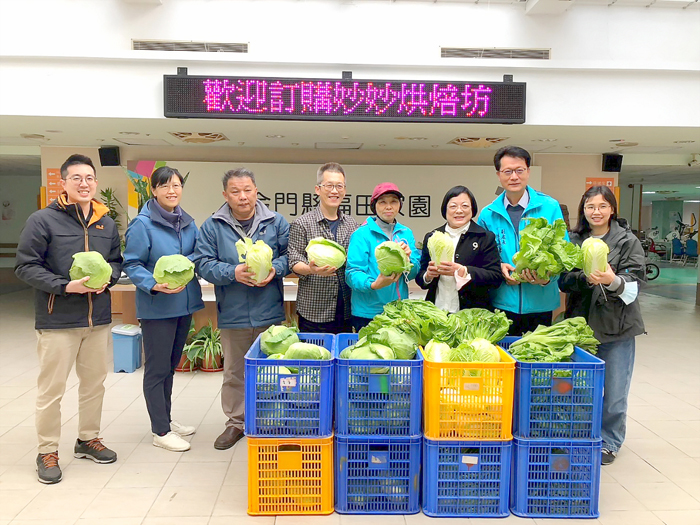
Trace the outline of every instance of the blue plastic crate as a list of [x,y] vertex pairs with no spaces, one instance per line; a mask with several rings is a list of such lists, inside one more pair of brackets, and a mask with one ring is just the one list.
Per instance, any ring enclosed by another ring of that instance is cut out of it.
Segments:
[[414,514],[420,511],[420,500],[421,437],[352,437],[336,436],[335,469],[335,489],[336,496],[335,509],[338,513],[353,514]]
[[509,515],[508,504],[512,446],[511,441],[437,441],[424,438],[423,453],[423,511],[426,515],[436,517],[505,517]]
[[[550,363],[532,363],[516,361],[513,425],[513,433],[519,437],[533,439],[574,439],[593,440],[601,438],[602,409],[605,368],[604,361],[576,346],[570,362]],[[508,351],[510,345],[519,339],[518,337],[507,337],[497,344]]]
[[598,506],[599,502],[601,454],[601,440],[588,441],[556,440],[532,440],[514,438],[513,476],[511,482],[510,508],[514,514],[524,517],[595,518],[599,516]]
[[[332,421],[334,378],[334,360],[271,360],[260,350],[260,335],[245,355],[245,435],[257,437],[283,437],[287,436],[308,437],[326,437],[332,435]],[[300,341],[320,345],[332,352],[335,338],[334,334],[298,333]],[[291,369],[296,373],[290,374],[278,373],[280,365]]]
[[338,355],[347,347],[357,342],[358,334],[346,334],[337,335],[334,353],[336,360],[335,434],[349,436],[361,435],[412,436],[421,434],[422,385],[423,377],[423,357],[418,351],[414,360],[392,360],[380,361],[381,368],[388,368],[387,373],[372,373],[371,369],[378,369],[378,360],[357,360],[339,359]]

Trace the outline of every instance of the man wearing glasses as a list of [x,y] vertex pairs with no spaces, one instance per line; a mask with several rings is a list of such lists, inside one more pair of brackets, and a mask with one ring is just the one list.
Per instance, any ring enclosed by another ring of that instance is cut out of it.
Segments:
[[536,274],[526,269],[521,274],[526,282],[520,283],[511,276],[515,268],[512,264],[515,253],[519,251],[519,231],[528,223],[524,219],[530,217],[534,218],[543,217],[551,224],[557,219],[564,219],[559,203],[551,197],[528,187],[531,159],[530,155],[525,149],[514,146],[507,146],[498,150],[494,157],[494,164],[501,185],[505,192],[484,208],[479,216],[478,223],[495,234],[501,257],[501,269],[505,282],[493,292],[492,301],[494,307],[504,311],[513,322],[509,335],[519,335],[533,330],[540,324],[548,326],[552,323],[552,311],[560,305],[559,291],[555,279],[539,279]]
[[[62,194],[45,208],[33,213],[28,219],[21,234],[17,250],[15,274],[35,289],[35,325],[38,341],[37,350],[40,368],[37,384],[36,423],[38,442],[37,470],[39,481],[46,484],[58,483],[63,478],[58,462],[58,446],[61,428],[60,406],[69,374],[74,363],[79,381],[79,409],[78,438],[74,447],[74,457],[90,459],[97,463],[111,463],[117,460],[117,454],[103,445],[99,437],[105,380],[107,373],[106,351],[111,320],[111,304],[108,286],[114,285],[120,276],[122,261],[119,234],[106,206],[94,199],[97,183],[94,166],[90,158],[76,154],[69,157],[60,168]],[[85,251],[99,252],[112,267],[111,280],[99,289],[89,288],[85,284],[90,277],[74,280],[69,275],[73,254]]]
[[299,217],[291,224],[289,240],[289,269],[299,276],[297,299],[297,309],[299,320],[299,327],[302,332],[327,333],[351,332],[350,321],[350,289],[345,281],[345,267],[337,268],[329,266],[318,266],[307,258],[306,247],[311,239],[322,237],[338,243],[347,251],[351,234],[359,227],[354,218],[345,214],[339,209],[346,192],[345,173],[341,165],[336,163],[327,163],[318,168],[315,192],[319,197],[319,204],[317,208]]
[[[224,373],[221,395],[222,409],[227,418],[225,431],[213,442],[217,450],[227,450],[243,437],[245,396],[244,372],[245,368],[244,355],[258,336],[273,324],[281,324],[285,319],[283,300],[283,278],[288,272],[287,250],[289,233],[289,225],[282,215],[269,209],[257,199],[258,193],[253,172],[242,167],[225,173],[222,180],[225,203],[201,225],[193,259],[202,278],[215,285],[219,328],[221,332]],[[261,240],[273,251],[272,267],[266,277],[258,282],[255,274],[239,256],[235,242],[249,237],[254,242]]]

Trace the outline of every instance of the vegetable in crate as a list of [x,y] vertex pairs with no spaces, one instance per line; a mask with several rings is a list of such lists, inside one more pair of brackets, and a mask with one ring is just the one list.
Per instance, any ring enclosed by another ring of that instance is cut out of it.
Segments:
[[428,240],[427,247],[432,261],[439,265],[440,263],[453,261],[455,250],[454,244],[449,234],[439,231],[435,231]]
[[337,269],[342,267],[345,263],[346,259],[346,250],[339,244],[331,240],[321,237],[317,237],[310,240],[306,248],[306,250],[309,261],[320,267],[329,266]]
[[[362,344],[357,344],[344,350],[339,357],[344,359],[363,360],[393,360],[397,358],[394,352],[390,347],[377,343],[370,343],[365,339]],[[378,367],[369,369],[371,374],[385,374],[389,372],[389,367]]]
[[608,245],[603,240],[589,236],[581,245],[582,255],[582,269],[587,277],[595,271],[605,272],[607,268],[608,264],[607,258],[609,251]]
[[268,276],[272,268],[273,251],[264,241],[259,240],[254,243],[251,238],[245,238],[237,241],[235,244],[239,256],[239,260],[245,263],[248,267],[250,272],[255,274],[254,280],[259,283],[265,280]]
[[513,262],[515,266],[515,270],[512,275],[514,279],[520,282],[525,282],[519,275],[525,269],[529,269],[542,279],[557,275],[566,270],[571,270],[575,267],[580,267],[582,259],[580,247],[565,240],[566,232],[566,225],[563,220],[557,219],[551,226],[545,218],[525,218],[529,223],[520,232],[520,249],[513,257]]
[[412,267],[409,257],[403,249],[397,242],[391,241],[386,241],[375,247],[375,256],[380,273],[387,276],[398,273],[409,272]]
[[449,355],[450,362],[500,362],[500,355],[497,347],[484,338],[478,338],[471,341],[462,343],[456,348],[452,349]]
[[174,255],[161,256],[157,261],[154,268],[153,276],[157,283],[162,284],[167,283],[169,289],[175,289],[188,284],[194,277],[194,273],[195,265],[186,257],[180,254],[172,254]]
[[261,334],[260,343],[261,351],[265,354],[269,356],[273,354],[284,354],[291,345],[300,341],[297,335],[299,329],[281,325],[273,325]]
[[112,268],[105,260],[101,253],[95,251],[79,252],[72,255],[74,260],[69,271],[70,278],[73,280],[78,280],[89,276],[90,278],[84,284],[85,287],[99,290],[110,281],[112,273]]
[[331,360],[331,353],[325,348],[315,344],[300,342],[295,342],[289,346],[284,355],[284,359],[293,360],[303,360],[307,359],[318,360]]
[[591,353],[595,354],[600,343],[594,336],[593,331],[583,317],[574,317],[559,322],[549,327],[539,325],[535,331],[524,334],[522,338],[511,344],[508,350],[511,355],[520,361],[529,362],[559,362],[566,359],[574,353],[574,347],[577,346]]
[[462,322],[464,327],[462,333],[460,334],[458,343],[462,341],[469,341],[479,338],[485,339],[492,343],[495,343],[503,339],[507,334],[512,321],[507,318],[504,312],[497,310],[494,312],[480,308],[473,308],[459,311],[449,317],[458,317]]

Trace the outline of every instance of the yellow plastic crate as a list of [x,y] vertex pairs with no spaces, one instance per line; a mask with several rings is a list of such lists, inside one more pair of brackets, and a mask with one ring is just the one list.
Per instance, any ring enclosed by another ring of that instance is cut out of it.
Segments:
[[279,439],[273,438],[247,438],[248,444],[248,515],[319,515],[334,513],[334,495],[333,436],[318,439],[306,438]]
[[501,361],[497,363],[441,363],[424,360],[424,437],[434,440],[500,441],[512,439],[512,422],[514,387],[515,360],[499,347]]

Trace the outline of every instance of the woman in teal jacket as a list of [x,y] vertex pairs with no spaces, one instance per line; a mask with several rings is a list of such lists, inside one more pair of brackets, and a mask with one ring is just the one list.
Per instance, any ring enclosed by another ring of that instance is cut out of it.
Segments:
[[[346,268],[346,280],[352,291],[351,301],[352,323],[354,329],[358,331],[369,323],[373,317],[382,312],[385,304],[395,300],[408,298],[408,281],[414,279],[419,270],[420,252],[416,250],[414,236],[410,229],[397,222],[396,218],[401,208],[404,198],[394,183],[381,183],[374,188],[369,207],[377,217],[371,217],[359,228],[352,235],[348,249]],[[411,268],[406,277],[402,274],[398,273],[387,276],[380,274],[374,252],[378,245],[389,240],[398,242],[410,258]]]
[[164,166],[154,171],[151,177],[151,188],[154,198],[148,201],[127,229],[124,270],[136,287],[136,308],[143,334],[145,362],[143,383],[144,395],[154,437],[153,445],[173,451],[181,452],[190,449],[190,443],[181,437],[195,433],[195,428],[181,425],[171,419],[171,400],[174,372],[180,360],[194,312],[204,308],[199,282],[195,278],[185,286],[169,289],[166,283],[156,283],[153,274],[155,264],[161,256],[179,254],[190,257],[194,250],[198,231],[193,219],[179,207],[184,179],[176,169]]

